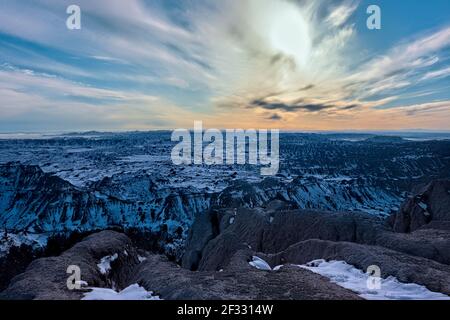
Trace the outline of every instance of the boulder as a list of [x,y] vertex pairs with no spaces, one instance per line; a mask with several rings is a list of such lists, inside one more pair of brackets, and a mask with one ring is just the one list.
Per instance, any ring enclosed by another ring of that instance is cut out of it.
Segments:
[[450,225],[450,180],[435,180],[424,187],[416,194],[408,199],[401,207],[398,213],[395,214],[392,221],[394,231],[406,233],[414,231],[433,222],[435,228],[440,228],[441,222],[446,230]]
[[[137,254],[129,238],[123,234],[112,231],[103,231],[89,236],[59,256],[37,259],[30,264],[25,272],[13,278],[8,288],[0,294],[0,299],[36,299],[40,300],[79,299],[83,296],[83,290],[69,290],[67,286],[67,279],[71,274],[67,274],[68,267],[72,265],[79,266],[81,273],[81,280],[94,287],[113,287],[122,288],[126,286],[129,277],[135,265],[139,263]],[[110,263],[111,269],[107,274],[103,274],[97,266],[105,256],[113,256],[117,254],[117,258]]]

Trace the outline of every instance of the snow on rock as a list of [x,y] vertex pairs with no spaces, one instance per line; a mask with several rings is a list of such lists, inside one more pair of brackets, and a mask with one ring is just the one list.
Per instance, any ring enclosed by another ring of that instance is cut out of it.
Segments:
[[83,300],[161,300],[158,296],[154,296],[152,291],[147,291],[142,287],[137,284],[133,284],[119,292],[112,289],[104,288],[89,288],[93,290],[86,293],[85,292]]
[[118,256],[117,252],[116,254],[108,256],[103,257],[100,262],[98,265],[97,263],[97,265],[99,269],[102,274],[107,274],[111,269],[111,262],[115,261],[118,257]]
[[252,259],[253,259],[249,264],[254,267],[260,270],[262,270],[271,271],[272,269],[268,263],[262,259],[256,256],[253,256]]
[[76,282],[75,280],[75,284],[77,284],[81,286],[87,287],[88,285],[89,284],[85,281],[81,280],[77,280]]
[[417,204],[419,205],[418,206],[425,211],[429,209],[428,208],[427,204],[426,204],[422,202],[421,202]]
[[316,260],[304,265],[297,266],[329,278],[331,282],[357,293],[363,298],[369,300],[450,300],[450,297],[441,293],[433,292],[429,290],[425,287],[417,284],[411,283],[408,284],[399,282],[396,278],[391,276],[385,279],[375,278],[380,280],[377,290],[368,285],[374,278],[351,265],[343,261],[331,261],[327,262],[323,260]]
[[44,248],[47,244],[48,236],[47,234],[23,233],[8,233],[7,236],[0,234],[0,257],[7,254],[11,247],[18,247],[23,244],[28,245],[36,249]]

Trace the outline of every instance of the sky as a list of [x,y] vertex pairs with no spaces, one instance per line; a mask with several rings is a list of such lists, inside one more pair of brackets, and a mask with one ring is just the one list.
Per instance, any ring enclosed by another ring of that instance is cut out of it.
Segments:
[[[274,128],[284,130],[423,130],[450,131],[450,1],[356,0],[178,0],[48,0],[32,1],[0,0],[0,132],[37,132],[107,130],[121,131],[192,128],[194,120],[201,120],[206,128]],[[69,30],[66,26],[67,6],[77,4],[81,10],[81,30]],[[368,30],[366,23],[368,6],[374,4],[381,8],[381,30]]]

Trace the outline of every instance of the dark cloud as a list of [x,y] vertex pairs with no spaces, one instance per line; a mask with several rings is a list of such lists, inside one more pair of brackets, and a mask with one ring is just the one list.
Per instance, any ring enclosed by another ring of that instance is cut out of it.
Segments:
[[[256,99],[251,102],[249,106],[250,108],[255,107],[260,107],[267,110],[280,110],[286,112],[294,112],[300,110],[304,110],[310,112],[316,112],[337,107],[334,105],[322,103],[308,103],[301,99],[297,100],[292,103],[274,102],[269,102],[262,99]],[[360,106],[356,104],[351,104],[344,106],[338,108],[341,110],[347,110],[354,109]]]
[[315,86],[316,85],[310,84],[306,86],[299,89],[298,91],[307,91],[314,88]]
[[349,110],[353,109],[358,108],[361,106],[357,104],[352,104],[350,105],[345,106],[339,109],[344,110]]
[[258,99],[251,102],[250,105],[252,107],[259,107],[263,108],[267,110],[281,110],[287,112],[291,112],[299,110],[306,110],[312,112],[318,111],[332,107],[333,106],[324,104],[302,103],[291,103],[291,104],[280,102],[269,102],[262,100]]
[[279,115],[275,113],[270,116],[265,119],[276,121],[282,120],[282,117]]

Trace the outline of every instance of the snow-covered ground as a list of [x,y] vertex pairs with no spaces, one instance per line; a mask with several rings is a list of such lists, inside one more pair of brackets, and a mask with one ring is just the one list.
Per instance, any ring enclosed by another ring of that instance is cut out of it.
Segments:
[[[429,291],[426,287],[412,283],[402,283],[392,276],[384,279],[371,276],[368,274],[343,261],[334,261],[316,260],[304,265],[295,265],[299,267],[329,278],[331,282],[357,293],[361,297],[368,300],[450,300],[450,297],[441,293]],[[254,255],[252,261],[248,263],[259,270],[272,271],[279,271],[283,266],[277,266],[272,269],[266,261]]]
[[137,284],[133,284],[119,292],[112,289],[104,288],[88,288],[93,290],[92,291],[85,293],[83,300],[162,300],[157,296],[153,295],[153,292],[145,290],[145,289]]
[[[327,262],[323,260],[318,260],[306,265],[298,265],[300,267],[329,278],[331,282],[335,283],[343,287],[358,293],[362,298],[370,300],[450,300],[450,297],[441,293],[433,292],[429,290],[425,287],[414,283],[404,283],[400,282],[394,277],[390,276],[385,279],[372,277],[368,274],[343,261],[331,261]],[[373,286],[372,280],[379,281],[379,285]],[[372,289],[374,287],[378,288]]]

